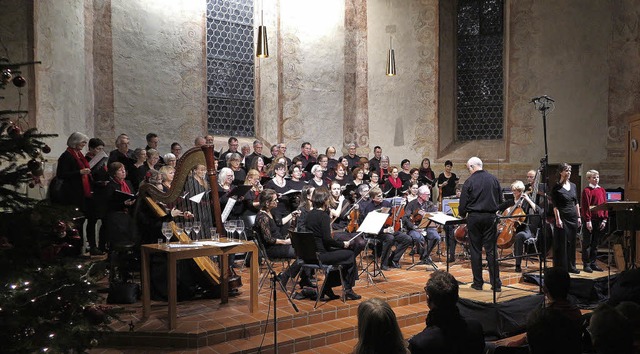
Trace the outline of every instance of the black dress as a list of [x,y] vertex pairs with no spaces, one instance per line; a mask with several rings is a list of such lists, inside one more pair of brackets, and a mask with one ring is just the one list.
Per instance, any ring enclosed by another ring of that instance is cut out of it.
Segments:
[[566,270],[576,268],[576,239],[578,227],[578,216],[576,208],[578,204],[577,190],[576,185],[570,182],[570,189],[568,190],[562,187],[562,184],[557,184],[553,189],[551,194],[555,208],[557,208],[563,224],[563,228],[554,227],[553,246],[553,254],[554,266],[561,267]]
[[444,182],[448,182],[447,185],[443,186],[442,189],[442,197],[456,196],[455,188],[457,183],[459,179],[456,175],[455,173],[451,173],[451,177],[447,178],[444,174],[445,173],[441,173],[438,177],[437,181],[438,185],[442,185]]

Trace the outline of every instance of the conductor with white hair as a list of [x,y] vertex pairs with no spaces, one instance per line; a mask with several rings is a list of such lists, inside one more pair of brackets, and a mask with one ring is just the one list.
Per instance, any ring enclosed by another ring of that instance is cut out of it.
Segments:
[[482,290],[483,285],[482,268],[482,248],[484,247],[487,259],[489,270],[490,283],[494,291],[501,291],[501,283],[499,275],[499,270],[495,262],[496,252],[497,229],[495,223],[497,210],[502,201],[501,185],[496,177],[483,170],[483,162],[477,157],[471,157],[466,164],[471,175],[464,183],[460,197],[459,212],[461,216],[466,215],[468,232],[470,237],[470,243],[471,263],[473,278],[472,288],[476,290]]

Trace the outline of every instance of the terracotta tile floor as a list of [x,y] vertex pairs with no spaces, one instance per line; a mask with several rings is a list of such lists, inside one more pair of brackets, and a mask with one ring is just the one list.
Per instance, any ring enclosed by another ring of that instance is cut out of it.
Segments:
[[[208,339],[211,343],[219,342],[221,338],[243,338],[248,335],[260,333],[260,326],[268,323],[267,329],[272,330],[269,314],[272,304],[271,293],[268,282],[259,293],[259,312],[252,314],[248,312],[248,291],[249,285],[248,270],[240,270],[244,285],[239,295],[230,299],[229,303],[222,305],[219,300],[203,299],[182,302],[178,304],[178,327],[170,332],[167,328],[167,307],[165,302],[152,301],[152,309],[150,318],[142,320],[142,302],[124,306],[126,312],[121,316],[120,321],[112,324],[113,331],[126,332],[130,337],[125,342],[126,347],[141,347],[135,343],[143,343],[150,340],[154,343],[153,347],[163,347],[165,342],[167,349],[119,349],[97,348],[90,352],[95,353],[184,353],[209,352],[206,345]],[[385,298],[393,308],[404,306],[411,302],[424,303],[425,299],[423,288],[433,268],[421,264],[410,270],[406,270],[411,264],[411,257],[406,255],[401,261],[402,269],[384,271],[385,279],[378,275],[371,284],[363,274],[354,289],[364,299],[375,297]],[[302,313],[309,313],[306,317],[297,315],[283,293],[278,289],[277,296],[277,315],[279,329],[294,329],[307,324],[355,315],[359,301],[348,301],[344,304],[339,300],[321,302],[315,311],[313,300],[293,300]],[[507,260],[500,263],[500,272],[503,284],[503,292],[497,294],[497,301],[503,301],[516,297],[538,292],[538,286],[522,282],[522,275],[514,272],[514,260]],[[459,259],[455,264],[451,264],[449,270],[461,284],[461,297],[467,297],[490,302],[493,294],[487,285],[482,292],[467,289],[472,278],[469,260]],[[169,349],[177,341],[191,344],[185,347],[195,347],[192,342],[197,341],[199,349]],[[539,272],[539,262],[530,262],[524,272]],[[435,256],[434,260],[439,269],[446,270],[446,263],[441,261],[446,258]],[[581,276],[603,277],[608,273],[604,272]],[[198,334],[202,334],[211,333],[207,339],[198,339]],[[483,271],[485,282],[489,282],[486,266]],[[346,341],[346,346],[354,347],[352,341]],[[252,329],[241,324],[256,324]],[[330,326],[321,330],[330,333]],[[345,321],[354,321],[354,318],[345,318]],[[296,334],[304,337],[305,332]],[[551,266],[550,259],[547,266]]]

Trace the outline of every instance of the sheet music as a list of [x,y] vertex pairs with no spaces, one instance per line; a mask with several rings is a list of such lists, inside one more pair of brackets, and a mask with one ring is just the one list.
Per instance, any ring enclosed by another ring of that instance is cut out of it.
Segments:
[[378,234],[382,228],[389,215],[385,213],[381,213],[376,211],[373,211],[368,213],[364,220],[357,230],[358,233]]
[[91,169],[101,161],[105,158],[108,158],[107,154],[103,150],[96,154],[89,162],[89,166]]
[[198,194],[188,199],[191,201],[195,203],[200,203],[205,194],[209,192],[207,191]]
[[464,219],[455,218],[455,217],[448,215],[445,214],[441,212],[437,212],[435,213],[427,214],[428,219],[436,223],[441,225],[466,223]]
[[301,190],[291,189],[286,192],[282,193],[281,196],[289,195],[290,194],[301,193]]
[[234,198],[229,198],[227,203],[226,204],[221,216],[223,224],[225,221],[226,223],[226,221],[232,210],[232,209],[236,202],[236,199]]

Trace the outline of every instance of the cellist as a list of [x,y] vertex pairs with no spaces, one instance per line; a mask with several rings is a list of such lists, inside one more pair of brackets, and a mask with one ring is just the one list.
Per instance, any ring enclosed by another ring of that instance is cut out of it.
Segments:
[[[522,258],[518,257],[522,255],[524,250],[524,241],[534,237],[540,225],[540,217],[529,217],[524,222],[514,224],[515,230],[512,230],[514,239],[514,255],[516,256],[515,267],[515,272],[522,272],[521,266]],[[517,180],[510,185],[514,196],[513,200],[508,200],[499,205],[499,212],[511,211],[515,207],[522,208],[525,214],[530,215],[537,214],[541,216],[542,208],[535,204],[528,194],[524,193],[525,187],[524,182]]]

